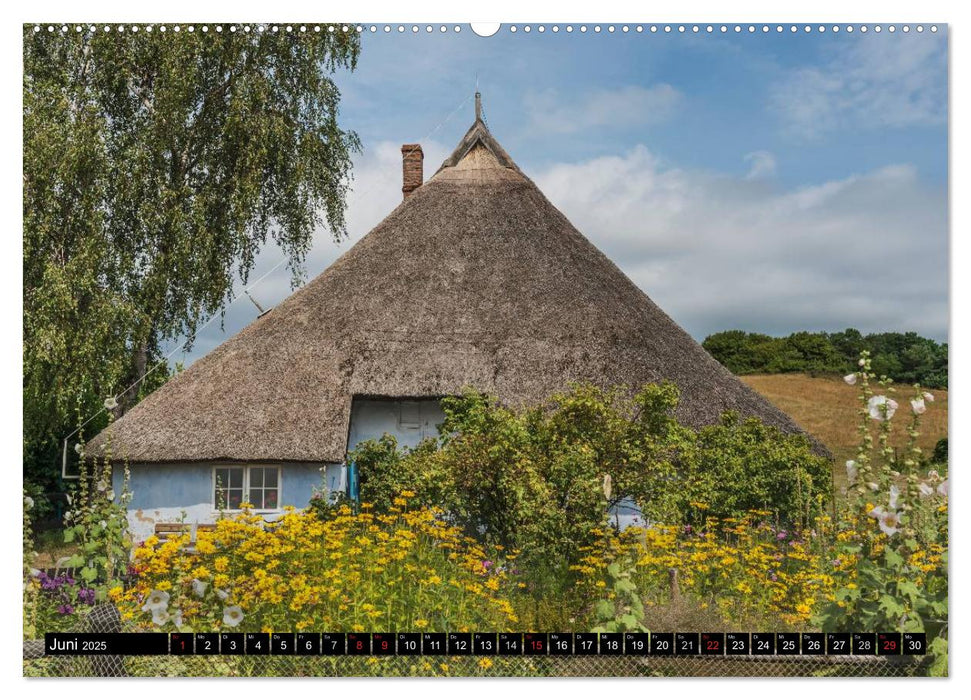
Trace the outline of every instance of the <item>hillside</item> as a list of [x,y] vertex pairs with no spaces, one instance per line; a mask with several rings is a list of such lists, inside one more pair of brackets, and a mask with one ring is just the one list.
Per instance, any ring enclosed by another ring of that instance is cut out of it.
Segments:
[[[848,385],[838,378],[813,377],[803,374],[742,375],[743,381],[788,414],[802,427],[819,438],[829,447],[840,466],[855,454],[857,441],[856,428],[858,420],[858,389]],[[936,400],[927,405],[927,411],[923,416],[919,445],[929,454],[939,439],[947,436],[948,392],[944,390],[931,390]],[[899,386],[894,397],[901,406],[893,421],[895,428],[891,443],[901,448],[907,441],[905,425],[912,415],[909,406],[909,386]],[[845,473],[839,467],[836,471],[837,484],[841,484]]]

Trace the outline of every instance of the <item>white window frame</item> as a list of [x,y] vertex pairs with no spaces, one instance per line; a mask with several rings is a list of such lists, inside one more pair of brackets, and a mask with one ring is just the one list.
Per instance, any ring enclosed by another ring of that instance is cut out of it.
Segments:
[[239,513],[241,509],[224,508],[220,511],[217,500],[217,469],[241,469],[243,473],[243,502],[250,502],[250,470],[255,468],[264,469],[277,469],[277,508],[252,509],[254,513],[268,514],[279,513],[283,511],[283,489],[282,466],[274,464],[243,464],[225,463],[213,465],[211,473],[211,485],[212,505],[214,512]]

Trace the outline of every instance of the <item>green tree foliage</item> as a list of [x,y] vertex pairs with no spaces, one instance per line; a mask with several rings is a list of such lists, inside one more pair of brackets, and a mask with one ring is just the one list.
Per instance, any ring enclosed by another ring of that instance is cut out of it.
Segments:
[[508,549],[521,549],[524,562],[562,577],[583,547],[592,544],[597,528],[604,527],[607,508],[628,497],[640,505],[647,521],[673,524],[696,522],[700,519],[697,503],[707,504],[705,514],[728,517],[756,508],[771,510],[780,522],[792,523],[819,512],[830,491],[829,461],[815,455],[805,437],[787,436],[755,419],[743,421],[728,413],[721,424],[697,431],[684,427],[672,416],[679,397],[674,385],[648,385],[633,395],[622,389],[607,391],[583,384],[551,398],[546,406],[514,411],[481,394],[473,392],[442,400],[446,418],[438,441],[427,441],[413,451],[399,449],[391,435],[361,444],[350,456],[360,469],[361,499],[386,512],[402,491],[413,491],[418,504],[442,507],[468,534]]
[[832,468],[829,460],[815,455],[807,438],[801,435],[787,435],[755,418],[740,420],[736,413],[725,413],[719,424],[703,428],[696,434],[690,450],[679,461],[681,482],[679,497],[680,521],[700,525],[709,517],[738,517],[752,510],[769,511],[777,522],[796,528],[803,528],[819,513],[831,496]]
[[845,373],[855,371],[857,360],[862,350],[870,351],[874,372],[879,376],[887,376],[899,383],[917,383],[930,388],[946,388],[948,381],[948,346],[920,336],[914,332],[869,334],[864,337],[858,330],[850,328],[836,333],[797,332],[785,337],[773,337],[762,334],[733,330],[716,333],[707,337],[702,346],[728,369],[737,374],[803,372],[812,374]]
[[[345,199],[358,138],[338,125],[339,92],[330,76],[338,69],[354,69],[360,40],[354,32],[147,32],[40,32],[24,27],[24,408],[25,470],[30,477],[48,476],[56,464],[60,438],[101,407],[104,397],[119,394],[162,357],[163,343],[186,337],[191,343],[199,320],[218,311],[230,296],[235,278],[247,279],[259,250],[271,239],[287,253],[296,284],[316,226],[325,224],[336,239],[345,235]],[[118,397],[121,413],[165,377]]]

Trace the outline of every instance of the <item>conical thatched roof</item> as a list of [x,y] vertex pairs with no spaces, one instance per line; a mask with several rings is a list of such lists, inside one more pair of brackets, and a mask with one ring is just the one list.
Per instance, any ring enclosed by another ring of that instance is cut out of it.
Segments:
[[455,151],[430,180],[417,189],[372,231],[314,280],[142,401],[112,426],[112,452],[136,462],[178,462],[217,459],[334,462],[344,459],[353,396],[440,397],[473,386],[514,405],[539,402],[576,380],[633,387],[671,379],[681,388],[680,418],[694,427],[713,423],[729,408],[792,432],[800,430],[791,419],[724,369],[576,229],[525,176],[478,119]]

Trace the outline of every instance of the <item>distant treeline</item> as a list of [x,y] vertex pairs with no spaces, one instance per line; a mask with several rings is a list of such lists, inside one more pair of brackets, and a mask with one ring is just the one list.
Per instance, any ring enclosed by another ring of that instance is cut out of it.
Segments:
[[946,388],[948,384],[948,346],[914,333],[879,333],[864,335],[851,328],[837,333],[796,332],[786,337],[773,337],[762,334],[733,330],[716,333],[704,339],[703,347],[721,363],[735,374],[804,372],[809,374],[848,373],[855,370],[860,351],[865,349],[871,352],[873,372],[879,376],[886,375],[901,384],[919,383],[929,388]]

